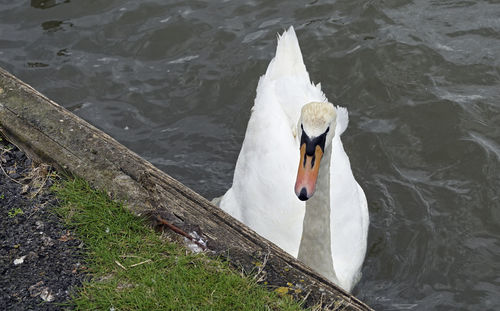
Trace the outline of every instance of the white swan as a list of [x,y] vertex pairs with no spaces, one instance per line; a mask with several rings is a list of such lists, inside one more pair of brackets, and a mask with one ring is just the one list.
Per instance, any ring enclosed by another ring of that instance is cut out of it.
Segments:
[[351,171],[349,159],[344,150],[340,137],[348,125],[347,109],[329,104],[319,85],[311,84],[294,30],[291,26],[278,40],[276,55],[259,81],[256,98],[242,147],[236,165],[232,186],[219,201],[221,208],[260,234],[348,291],[358,282],[366,250],[369,219],[366,199],[363,191],[354,178]]

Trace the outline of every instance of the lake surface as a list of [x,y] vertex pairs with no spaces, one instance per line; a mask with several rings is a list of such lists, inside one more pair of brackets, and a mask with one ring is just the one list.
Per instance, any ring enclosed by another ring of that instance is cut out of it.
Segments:
[[359,298],[378,310],[500,310],[500,1],[435,0],[331,1],[109,1],[32,0],[28,1],[0,1],[0,65],[57,102],[106,132],[163,170],[208,198],[222,195],[231,185],[233,171],[245,132],[259,76],[264,72],[275,51],[276,34],[291,25],[295,27],[312,80],[321,83],[330,101],[346,106],[350,113],[350,124],[343,136],[344,146],[351,160],[354,174],[367,195],[371,220],[368,249],[362,279],[354,291]]

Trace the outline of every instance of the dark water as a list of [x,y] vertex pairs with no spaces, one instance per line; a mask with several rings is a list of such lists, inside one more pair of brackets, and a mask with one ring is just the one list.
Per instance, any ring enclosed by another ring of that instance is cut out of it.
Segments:
[[54,100],[103,130],[160,168],[209,198],[220,195],[231,185],[234,166],[243,138],[258,79],[273,56],[277,32],[294,24],[301,43],[306,65],[314,81],[321,82],[329,99],[348,107],[351,123],[343,138],[355,175],[368,196],[371,219],[369,247],[362,280],[353,293],[378,310],[500,310],[500,59],[500,1],[435,0],[405,1],[208,1],[1,1],[0,5],[0,65],[29,83]]

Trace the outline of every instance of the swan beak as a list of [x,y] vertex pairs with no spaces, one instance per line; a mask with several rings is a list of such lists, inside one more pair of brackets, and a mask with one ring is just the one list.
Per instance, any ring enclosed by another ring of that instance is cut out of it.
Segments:
[[320,162],[323,155],[323,149],[318,145],[316,145],[314,155],[306,155],[306,145],[307,144],[303,143],[300,149],[300,159],[295,187],[295,192],[297,196],[301,201],[305,201],[312,197],[315,191],[316,183],[319,171]]

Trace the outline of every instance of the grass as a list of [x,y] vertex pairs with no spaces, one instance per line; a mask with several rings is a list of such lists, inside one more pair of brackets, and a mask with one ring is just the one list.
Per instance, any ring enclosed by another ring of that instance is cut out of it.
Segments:
[[[17,208],[9,210],[8,215],[9,218],[12,218],[18,216],[16,215],[21,215],[25,213],[20,208]],[[0,196],[1,199],[3,199],[3,193],[2,196]]]
[[123,208],[121,204],[110,200],[105,194],[94,190],[84,181],[76,179],[57,183],[53,188],[62,204],[56,210],[85,244],[86,265],[92,276],[74,296],[72,301],[76,310],[301,310],[300,305],[287,296],[283,297],[260,286],[249,277],[243,277],[237,273],[224,261],[211,258],[204,254],[194,254],[187,251],[185,247],[169,241],[147,225],[147,221],[136,217]]

